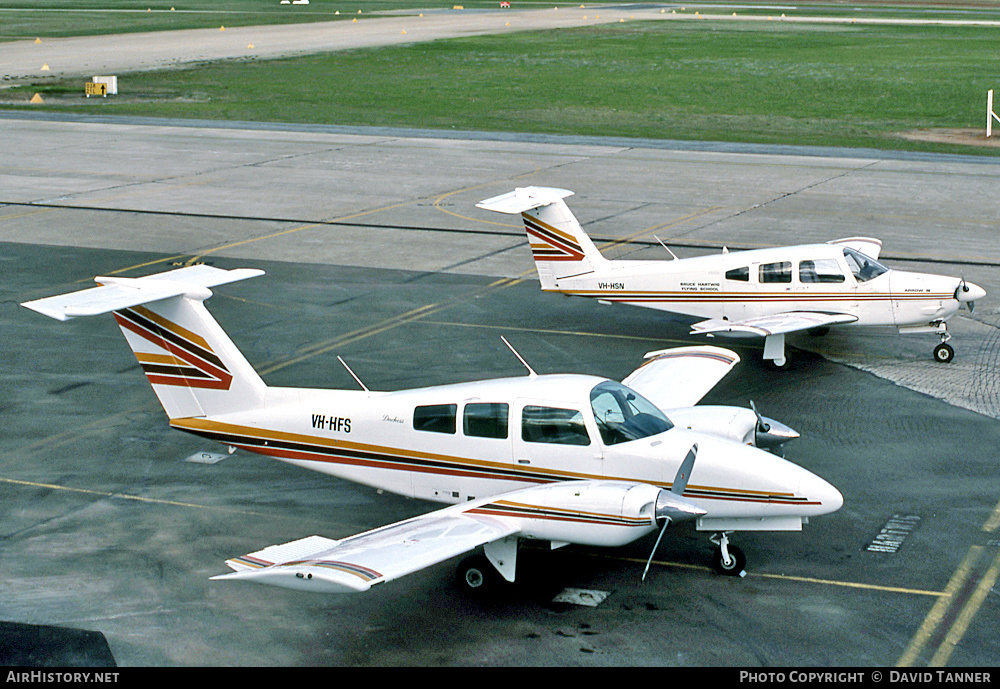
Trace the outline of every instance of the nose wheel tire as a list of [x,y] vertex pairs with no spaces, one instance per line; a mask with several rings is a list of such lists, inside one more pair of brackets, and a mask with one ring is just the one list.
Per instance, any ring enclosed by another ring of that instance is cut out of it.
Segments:
[[727,548],[729,556],[728,563],[725,559],[721,548],[715,550],[712,561],[713,569],[717,574],[731,576],[738,576],[744,571],[746,563],[746,558],[743,552],[737,547],[729,544]]
[[934,360],[941,363],[948,363],[952,361],[954,357],[954,351],[952,347],[946,343],[941,343],[935,347],[933,352]]

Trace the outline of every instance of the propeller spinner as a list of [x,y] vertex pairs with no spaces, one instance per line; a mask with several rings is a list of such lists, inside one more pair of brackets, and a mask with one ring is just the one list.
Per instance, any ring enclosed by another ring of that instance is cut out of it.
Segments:
[[970,313],[974,311],[975,301],[985,296],[985,290],[977,285],[967,282],[963,275],[954,293],[954,298],[961,303],[965,303],[969,309]]
[[751,399],[750,406],[757,419],[755,431],[755,445],[760,448],[770,450],[799,437],[799,433],[793,429],[779,422],[761,415]]

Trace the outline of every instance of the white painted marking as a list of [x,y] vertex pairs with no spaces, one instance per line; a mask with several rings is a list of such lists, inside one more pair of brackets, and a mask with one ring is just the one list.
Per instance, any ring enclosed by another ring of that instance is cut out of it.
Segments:
[[602,603],[610,594],[610,592],[572,588],[566,588],[553,599],[553,602],[560,602],[591,607],[596,607]]
[[205,464],[215,464],[225,459],[230,455],[226,454],[218,453],[202,451],[192,454],[183,461]]

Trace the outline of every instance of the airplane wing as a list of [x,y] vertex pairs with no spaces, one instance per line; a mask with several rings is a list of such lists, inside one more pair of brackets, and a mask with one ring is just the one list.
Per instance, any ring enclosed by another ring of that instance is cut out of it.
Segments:
[[476,501],[433,512],[340,540],[313,536],[273,546],[225,562],[235,572],[211,577],[215,580],[242,580],[288,588],[325,593],[365,592],[375,584],[396,579],[518,532],[518,523],[480,514],[470,514],[468,510],[482,501]]
[[455,505],[340,540],[314,536],[274,546],[226,561],[232,573],[215,576],[213,580],[240,580],[321,593],[365,592],[378,583],[389,581],[483,546],[487,558],[507,581],[514,581],[518,536],[555,542],[618,547],[654,531],[659,517],[668,516],[671,521],[699,517],[706,512],[678,495],[664,497],[665,489],[647,483],[596,479],[538,484]]
[[719,335],[737,337],[759,336],[763,337],[858,321],[857,317],[848,314],[796,311],[752,318],[739,321],[731,321],[720,319],[711,319],[692,324],[691,334]]
[[694,346],[655,351],[645,355],[647,361],[623,380],[623,384],[637,391],[661,409],[670,409],[694,405],[726,375],[741,360],[737,354],[727,349],[709,346]]
[[879,239],[864,237],[851,237],[829,241],[828,244],[841,245],[854,249],[874,259],[878,258],[883,243]]

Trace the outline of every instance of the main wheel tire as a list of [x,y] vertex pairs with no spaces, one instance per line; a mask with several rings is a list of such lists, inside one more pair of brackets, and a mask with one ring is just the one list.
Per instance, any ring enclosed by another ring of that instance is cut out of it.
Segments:
[[944,342],[934,348],[933,354],[935,361],[942,363],[950,363],[954,357],[954,351],[952,347]]
[[790,370],[792,363],[792,357],[790,353],[786,351],[785,355],[780,364],[779,364],[777,360],[765,359],[765,366],[772,371],[783,372]]
[[741,549],[733,545],[729,545],[728,550],[731,562],[727,565],[723,560],[721,548],[716,550],[713,555],[713,568],[715,572],[721,575],[734,576],[738,576],[745,570],[746,558]]

